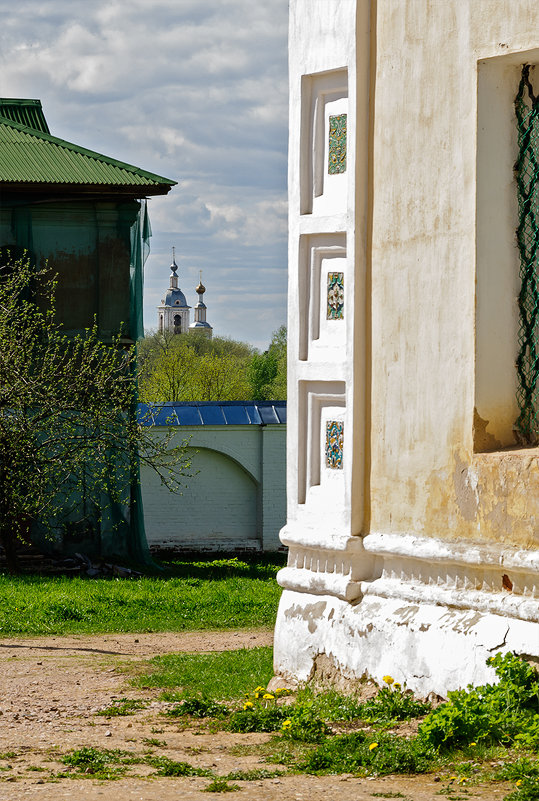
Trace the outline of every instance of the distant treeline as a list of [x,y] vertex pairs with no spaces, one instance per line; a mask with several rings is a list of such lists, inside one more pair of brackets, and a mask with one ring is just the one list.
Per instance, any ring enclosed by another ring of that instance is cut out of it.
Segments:
[[203,334],[194,333],[176,334],[168,332],[147,334],[138,346],[138,362],[140,371],[139,392],[141,401],[146,402],[257,400],[286,400],[286,326],[281,326],[272,336],[268,349],[262,353],[248,344],[223,337],[215,337],[210,340]]

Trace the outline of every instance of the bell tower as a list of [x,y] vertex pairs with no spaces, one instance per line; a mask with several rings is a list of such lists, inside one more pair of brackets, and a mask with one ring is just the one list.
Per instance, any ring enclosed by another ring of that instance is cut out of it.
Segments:
[[158,308],[158,331],[161,333],[165,331],[169,331],[176,334],[185,333],[189,331],[190,307],[187,303],[185,296],[179,287],[178,277],[177,273],[178,267],[175,260],[175,249],[173,246],[172,251],[172,263],[170,267],[171,272],[170,277],[170,283],[165,297]]
[[203,301],[203,296],[206,290],[205,286],[202,283],[202,271],[200,271],[199,285],[195,288],[199,298],[194,310],[194,321],[189,328],[190,332],[202,332],[211,339],[213,330],[211,325],[206,321],[206,314],[207,308]]

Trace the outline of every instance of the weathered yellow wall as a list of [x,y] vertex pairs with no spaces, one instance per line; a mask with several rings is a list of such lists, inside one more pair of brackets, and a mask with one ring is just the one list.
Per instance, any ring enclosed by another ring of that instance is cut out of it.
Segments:
[[[516,84],[499,86],[508,119],[514,120],[512,101],[518,88],[519,64],[539,59],[533,50],[539,27],[539,7],[534,0],[416,0],[404,2],[378,0],[376,40],[377,57],[373,149],[372,308],[372,418],[370,487],[371,531],[417,533],[449,539],[466,538],[499,541],[507,545],[538,547],[539,539],[539,458],[535,450],[474,454],[474,407],[481,419],[489,421],[482,440],[477,438],[476,451],[511,444],[513,338],[516,327],[514,305],[501,306],[502,290],[488,302],[481,293],[478,321],[478,371],[476,367],[476,266],[481,265],[480,292],[489,286],[512,285],[518,264],[511,213],[514,206],[512,174],[501,178],[501,191],[491,191],[483,179],[477,202],[481,204],[476,216],[477,171],[485,145],[481,133],[490,114],[483,112],[478,135],[478,63],[502,58],[506,77],[513,71]],[[510,338],[497,373],[496,353],[503,348],[505,335]],[[499,247],[489,249],[492,231],[501,230]],[[504,152],[505,164],[512,165],[517,153]],[[497,317],[504,311],[508,324],[496,327]],[[496,96],[496,78],[488,86]],[[497,421],[494,409],[504,409]],[[503,152],[504,139],[495,143]],[[511,145],[510,128],[505,140]]]

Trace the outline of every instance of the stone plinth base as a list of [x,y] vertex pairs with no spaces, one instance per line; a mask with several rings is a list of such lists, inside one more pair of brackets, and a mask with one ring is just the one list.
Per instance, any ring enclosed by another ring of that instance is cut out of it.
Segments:
[[487,658],[500,650],[510,650],[539,660],[539,623],[472,609],[464,609],[368,594],[354,604],[332,596],[285,590],[280,602],[275,633],[275,671],[278,676],[303,682],[316,676],[342,686],[366,676],[383,683],[382,677],[388,674],[418,695],[425,696],[432,692],[445,697],[448,691],[471,684],[481,684],[495,680],[494,671],[486,665]]

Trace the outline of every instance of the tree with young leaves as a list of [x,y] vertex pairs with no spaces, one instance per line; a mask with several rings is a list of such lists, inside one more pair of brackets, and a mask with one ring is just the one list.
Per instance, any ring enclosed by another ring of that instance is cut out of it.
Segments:
[[[121,343],[120,336],[110,344],[100,341],[96,326],[72,338],[65,335],[56,319],[55,302],[55,282],[48,271],[35,269],[26,257],[18,260],[7,260],[0,267],[0,538],[10,569],[14,569],[17,539],[27,540],[32,527],[37,524],[47,535],[56,536],[69,527],[100,525],[105,514],[110,524],[113,509],[129,510],[132,516],[133,488],[137,480],[139,461],[151,465],[170,489],[177,489],[190,466],[185,445],[171,446],[172,436],[156,439],[137,417],[137,374],[135,350]],[[129,517],[129,511],[122,517],[124,525]]]
[[203,335],[190,333],[177,335],[168,332],[149,335],[140,345],[141,379],[141,398],[148,402],[243,400],[249,397],[250,390],[246,374],[247,366],[252,357],[253,349],[243,343],[218,337],[211,340]]
[[283,325],[273,333],[269,348],[263,353],[254,355],[248,367],[247,375],[251,389],[251,397],[255,400],[286,400],[287,344],[287,327]]
[[286,327],[282,326],[273,334],[269,349],[261,354],[247,344],[223,337],[209,338],[203,335],[188,333],[179,335],[167,332],[149,334],[139,345],[139,357],[141,372],[141,399],[148,402],[259,400],[286,400]]

